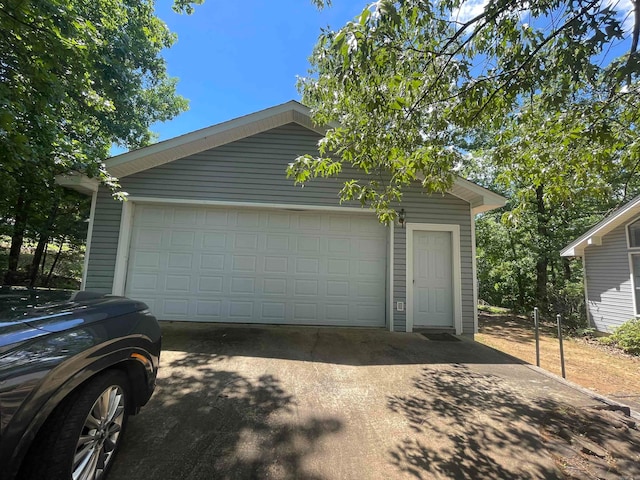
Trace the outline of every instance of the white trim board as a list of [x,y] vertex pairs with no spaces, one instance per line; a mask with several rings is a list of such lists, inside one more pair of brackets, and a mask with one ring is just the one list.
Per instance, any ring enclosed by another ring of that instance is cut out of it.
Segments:
[[472,264],[473,295],[473,303],[474,327],[473,334],[478,333],[479,326],[478,325],[478,297],[479,295],[478,290],[477,267],[476,244],[476,237],[475,216],[472,210],[470,217],[471,235]]
[[113,295],[124,296],[125,291],[127,274],[129,253],[135,206],[134,202],[129,201],[125,201],[122,206],[121,219],[116,257],[112,293]]
[[290,123],[297,123],[321,135],[325,135],[326,129],[315,125],[311,119],[309,108],[293,100],[285,103],[249,114],[138,149],[127,152],[110,158],[105,162],[107,170],[116,177],[121,178],[197,153],[242,139]]
[[375,214],[375,211],[366,208],[358,207],[329,206],[319,205],[291,204],[231,201],[204,200],[196,199],[165,198],[160,197],[131,196],[126,199],[130,202],[152,204],[164,204],[193,205],[215,207],[226,207],[259,208],[274,209],[308,211],[327,211],[347,213]]
[[90,210],[90,214],[88,226],[86,242],[85,247],[85,255],[84,259],[82,277],[80,290],[84,290],[86,286],[87,275],[88,271],[89,261],[94,222],[97,199],[97,190],[92,193]]
[[394,332],[394,311],[395,307],[394,300],[394,236],[395,234],[394,229],[395,227],[394,222],[390,222],[389,227],[389,246],[387,263],[389,270],[389,289],[387,301],[388,305],[389,331]]
[[440,231],[451,232],[452,244],[452,260],[453,300],[454,324],[456,335],[462,335],[462,300],[460,232],[460,225],[444,224],[408,223],[406,226],[406,292],[407,296],[406,301],[406,328],[407,332],[413,332],[413,231]]
[[630,241],[631,239],[629,227],[634,223],[640,221],[640,216],[639,216],[632,218],[629,222],[625,223],[624,228],[627,247],[627,249],[631,251],[636,252],[640,251],[640,245],[636,247],[631,246],[631,242]]
[[635,317],[640,317],[640,313],[638,311],[638,307],[636,299],[636,288],[634,276],[633,260],[633,256],[640,256],[640,252],[632,250],[628,252],[628,258],[630,274],[630,278],[631,292],[633,313]]
[[568,257],[576,256],[583,257],[585,248],[590,245],[601,245],[602,237],[618,226],[636,217],[640,208],[640,196],[638,196],[615,212],[608,216],[584,234],[561,250],[560,255]]

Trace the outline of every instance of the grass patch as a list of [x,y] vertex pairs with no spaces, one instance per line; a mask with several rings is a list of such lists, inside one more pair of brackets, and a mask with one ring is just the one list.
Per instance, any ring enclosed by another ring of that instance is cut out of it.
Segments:
[[478,309],[479,311],[493,314],[502,314],[500,315],[510,314],[511,310],[507,308],[494,306],[483,304],[482,305],[478,305]]

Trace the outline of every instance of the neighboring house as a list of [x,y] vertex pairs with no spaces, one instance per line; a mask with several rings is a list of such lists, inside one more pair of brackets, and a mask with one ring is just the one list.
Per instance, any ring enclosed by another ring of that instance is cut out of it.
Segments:
[[474,215],[504,205],[504,198],[465,180],[458,179],[448,194],[425,195],[418,184],[405,192],[399,210],[404,208],[405,224],[381,225],[373,212],[358,205],[339,205],[340,179],[315,179],[302,188],[286,177],[286,166],[302,153],[317,154],[317,144],[325,130],[313,125],[307,107],[293,101],[111,158],[106,163],[108,171],[119,179],[129,201],[114,201],[108,189],[81,175],[65,177],[59,183],[93,195],[83,289],[129,296],[146,302],[159,320],[382,327],[397,331],[411,331],[417,328],[439,328],[471,335],[477,330],[474,231]]
[[583,262],[585,292],[588,318],[591,325],[601,332],[609,332],[626,321],[640,315],[640,195],[607,217],[561,251],[561,255],[567,257],[581,257]]

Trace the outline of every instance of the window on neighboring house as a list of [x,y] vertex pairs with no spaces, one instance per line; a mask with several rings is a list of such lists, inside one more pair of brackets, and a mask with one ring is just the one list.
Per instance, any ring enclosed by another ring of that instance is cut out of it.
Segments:
[[635,303],[636,315],[640,315],[640,254],[631,254],[631,260],[633,275],[633,283],[635,299]]
[[638,219],[632,223],[628,225],[628,239],[630,248],[640,248],[640,219]]

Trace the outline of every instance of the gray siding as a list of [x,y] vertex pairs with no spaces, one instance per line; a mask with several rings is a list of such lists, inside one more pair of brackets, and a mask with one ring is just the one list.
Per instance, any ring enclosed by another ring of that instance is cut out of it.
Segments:
[[609,332],[634,316],[631,278],[625,225],[620,225],[602,238],[602,245],[598,246],[593,245],[586,247],[583,260],[586,274],[588,313],[590,322],[598,331]]
[[318,134],[295,124],[290,124],[238,141],[181,159],[123,178],[121,182],[123,189],[133,196],[141,195],[145,196],[244,202],[290,204],[323,205],[337,206],[339,200],[337,187],[339,183],[336,179],[316,179],[303,188],[294,185],[291,179],[286,178],[286,166],[302,153],[317,154]]
[[[394,322],[394,331],[401,332],[406,331],[406,239],[406,230],[396,225],[394,229],[394,281],[393,290],[394,304],[393,306],[394,314],[393,318]],[[397,310],[397,301],[405,302],[405,310],[401,312]],[[407,217],[410,221],[412,217]]]
[[[303,205],[338,206],[340,182],[335,179],[315,179],[302,189],[285,176],[286,165],[302,153],[317,153],[318,134],[296,124],[289,124],[257,135],[159,166],[121,179],[122,188],[132,197],[138,196],[180,199]],[[408,222],[456,224],[461,225],[463,328],[465,333],[473,333],[474,325],[471,255],[470,205],[451,195],[423,195],[417,187],[404,193],[403,202]],[[101,188],[96,209],[86,288],[110,293],[112,286],[122,205]],[[396,226],[394,240],[394,302],[405,301],[405,230]],[[394,327],[396,331],[406,331],[406,320],[403,312],[397,312],[394,307]]]
[[[461,273],[462,291],[462,312],[463,334],[473,334],[475,326],[475,316],[473,290],[471,218],[470,204],[449,194],[443,195],[438,194],[428,195],[423,194],[419,188],[411,188],[403,194],[402,206],[405,210],[407,223],[460,224]],[[406,229],[396,227],[394,233],[394,302],[401,301],[405,302],[405,312],[399,312],[394,309],[394,331],[406,331]]]
[[89,254],[89,261],[85,289],[106,293],[112,293],[113,281],[121,217],[122,205],[121,201],[114,200],[106,187],[100,187],[98,194],[94,217],[93,230]]

